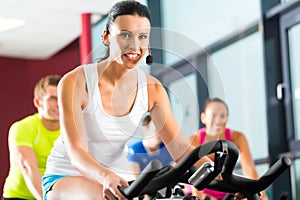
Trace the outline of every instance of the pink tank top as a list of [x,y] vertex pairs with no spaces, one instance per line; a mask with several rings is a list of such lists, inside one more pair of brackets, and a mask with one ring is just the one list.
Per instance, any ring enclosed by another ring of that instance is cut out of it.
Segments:
[[[219,191],[212,190],[205,188],[203,191],[203,193],[213,197],[219,200],[223,199],[225,197],[227,193]],[[200,142],[201,146],[204,143],[206,135],[206,128],[203,128],[199,130]],[[229,128],[226,128],[225,131],[225,139],[229,141],[232,141],[231,132]]]

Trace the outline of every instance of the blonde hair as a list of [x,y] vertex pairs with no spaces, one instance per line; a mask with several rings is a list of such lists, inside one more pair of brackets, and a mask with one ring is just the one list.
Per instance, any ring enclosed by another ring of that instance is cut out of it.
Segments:
[[46,76],[41,78],[36,84],[34,88],[34,97],[40,99],[44,96],[46,92],[46,88],[49,86],[57,86],[61,78],[61,76],[57,75],[48,75]]

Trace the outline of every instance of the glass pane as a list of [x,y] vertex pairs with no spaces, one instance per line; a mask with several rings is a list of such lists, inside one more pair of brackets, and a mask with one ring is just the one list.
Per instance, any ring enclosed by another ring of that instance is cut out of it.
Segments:
[[281,3],[285,4],[283,3],[285,3],[297,1],[298,0],[281,0]]
[[91,36],[92,42],[92,50],[93,48],[92,55],[91,54],[93,63],[94,62],[98,61],[104,57],[106,52],[106,48],[103,43],[103,41],[101,36],[105,28],[106,22],[107,21],[107,17],[104,18],[104,19],[94,25],[93,26],[91,31],[92,37]]
[[[243,1],[237,0],[229,0],[225,1],[215,0],[206,1],[192,0],[187,1],[177,0],[162,0],[162,11],[163,27],[169,30],[176,31],[180,33],[191,40],[195,41],[199,46],[203,48],[228,35],[241,29],[256,20],[260,19],[260,0]],[[167,49],[171,49],[167,46],[174,46],[174,41],[177,47],[181,40],[174,40],[164,36],[163,40]],[[174,63],[174,55],[166,53],[165,57],[166,63],[164,63],[169,65]],[[186,54],[200,50],[191,48],[185,48]]]
[[211,55],[212,64],[208,68],[209,79],[208,81],[210,97],[219,97],[225,100],[229,107],[229,118],[228,127],[243,132],[247,137],[250,147],[254,159],[260,158],[264,158],[268,156],[268,141],[266,113],[266,104],[264,76],[264,71],[262,47],[262,37],[261,32],[257,32],[221,50],[216,52]]
[[295,186],[294,191],[295,189],[294,193],[295,191],[296,199],[294,200],[300,200],[300,192],[299,194],[300,188],[300,158],[296,159],[294,162],[295,178]]
[[293,26],[288,32],[289,43],[290,63],[291,84],[292,98],[293,109],[294,123],[294,127],[296,140],[300,140],[300,78],[299,80],[300,74],[300,59],[299,55],[300,49],[300,24]]
[[197,93],[196,74],[190,74],[175,81],[170,84],[168,88],[169,95],[170,101],[174,115],[176,119],[179,124],[184,135],[188,136],[196,132],[198,128],[199,122],[199,107],[198,102]]

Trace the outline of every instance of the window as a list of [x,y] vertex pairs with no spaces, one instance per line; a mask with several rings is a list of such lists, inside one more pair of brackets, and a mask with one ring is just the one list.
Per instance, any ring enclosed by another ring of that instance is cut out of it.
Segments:
[[[216,52],[211,55],[213,65],[208,67],[209,91],[211,96],[217,96],[223,98],[228,103],[229,109],[229,119],[228,126],[236,130],[243,132],[247,137],[254,159],[268,157],[268,146],[266,112],[264,74],[261,32],[257,32]],[[217,75],[221,77],[222,83],[217,83],[221,81],[215,81],[216,73],[217,71]]]

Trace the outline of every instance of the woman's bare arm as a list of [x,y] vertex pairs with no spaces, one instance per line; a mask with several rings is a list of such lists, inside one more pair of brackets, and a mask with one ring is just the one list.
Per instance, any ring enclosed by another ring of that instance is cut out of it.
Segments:
[[80,67],[65,75],[58,84],[58,100],[60,112],[61,131],[63,135],[65,145],[72,164],[82,175],[98,184],[102,184],[104,189],[104,194],[108,189],[117,197],[120,199],[124,199],[123,195],[120,192],[117,187],[121,185],[127,185],[126,181],[118,176],[110,170],[100,164],[88,153],[87,148],[86,131],[85,129],[82,111],[88,101],[88,96],[86,90],[86,86],[82,67]]
[[[161,137],[172,157],[176,161],[180,160],[189,152],[194,148],[184,136],[181,131],[179,126],[172,112],[168,96],[164,88],[159,81],[152,77],[148,77],[148,83],[149,105],[152,119]],[[198,162],[199,166],[205,162],[210,162],[211,160],[205,157]]]

